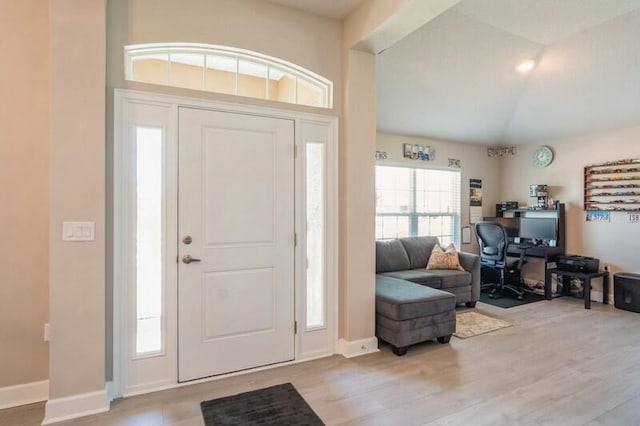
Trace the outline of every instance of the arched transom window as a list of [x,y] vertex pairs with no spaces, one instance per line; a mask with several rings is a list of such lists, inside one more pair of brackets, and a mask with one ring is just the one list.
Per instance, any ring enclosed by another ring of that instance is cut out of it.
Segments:
[[280,59],[245,50],[222,46],[190,43],[165,43],[129,45],[125,47],[125,79],[134,81],[263,99],[326,108],[332,108],[332,82],[304,68]]

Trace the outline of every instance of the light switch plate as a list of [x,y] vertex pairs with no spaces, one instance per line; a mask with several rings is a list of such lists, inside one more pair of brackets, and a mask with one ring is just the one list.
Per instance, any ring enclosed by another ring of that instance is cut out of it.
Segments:
[[63,222],[62,237],[63,241],[95,241],[95,222]]

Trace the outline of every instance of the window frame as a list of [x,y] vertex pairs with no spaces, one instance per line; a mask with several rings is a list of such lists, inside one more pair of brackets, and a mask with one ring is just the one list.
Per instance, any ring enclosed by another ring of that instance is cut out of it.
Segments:
[[[441,243],[444,236],[450,237],[452,242],[456,247],[460,247],[461,241],[461,226],[462,204],[461,184],[462,174],[460,170],[430,167],[410,167],[406,165],[380,164],[376,164],[375,169],[376,181],[375,185],[376,197],[379,190],[377,180],[378,172],[378,168],[398,168],[405,169],[410,171],[410,187],[408,188],[410,200],[410,211],[406,212],[399,211],[391,212],[379,212],[376,204],[376,220],[379,218],[390,218],[406,217],[408,220],[408,236],[424,236],[419,234],[419,219],[423,217],[451,217],[453,222],[450,234],[434,235],[427,235],[438,237]],[[457,211],[449,212],[419,212],[417,208],[417,175],[419,170],[437,171],[448,172],[457,174],[458,181],[457,186]],[[378,234],[378,227],[376,223],[376,239],[381,240],[399,238],[403,236],[398,235],[391,237],[383,237]]]
[[[329,109],[333,109],[333,82],[305,68],[281,59],[248,50],[226,46],[196,43],[149,43],[124,46],[124,66],[125,80],[174,87],[184,87],[171,84],[171,56],[177,54],[193,54],[204,55],[203,80],[201,89],[194,89],[214,93],[225,93],[207,89],[206,69],[207,65],[207,56],[222,56],[236,60],[234,96],[238,96],[239,89],[238,82],[240,73],[239,68],[240,61],[252,62],[266,66],[266,77],[265,82],[266,100]],[[166,84],[137,80],[133,76],[133,64],[136,58],[148,55],[168,54],[168,80]],[[280,101],[269,98],[269,84],[271,80],[271,72],[273,68],[295,77],[294,102]],[[299,102],[298,86],[301,80],[320,90],[324,101],[321,106]],[[260,100],[265,98],[255,97]]]

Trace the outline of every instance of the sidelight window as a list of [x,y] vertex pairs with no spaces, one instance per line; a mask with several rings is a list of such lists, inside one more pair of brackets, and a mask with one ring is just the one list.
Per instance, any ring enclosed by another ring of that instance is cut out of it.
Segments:
[[163,129],[152,127],[135,127],[135,231],[133,237],[135,256],[136,339],[135,346],[136,355],[149,355],[162,352],[163,272],[163,213]]
[[325,283],[325,200],[325,143],[308,142],[306,146],[306,237],[306,328],[321,327],[325,325],[325,308],[326,304],[325,297],[326,288]]

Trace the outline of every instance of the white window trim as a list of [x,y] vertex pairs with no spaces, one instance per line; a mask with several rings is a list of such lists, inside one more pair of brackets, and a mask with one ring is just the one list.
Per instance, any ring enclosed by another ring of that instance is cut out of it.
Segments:
[[[409,164],[395,161],[385,161],[383,162],[376,162],[375,167],[381,166],[382,167],[395,167],[409,169],[415,169],[434,170],[454,172],[459,173],[460,185],[460,205],[459,203],[460,209],[458,217],[458,223],[454,227],[454,243],[457,248],[461,247],[462,243],[461,235],[463,202],[462,197],[463,197],[462,188],[462,170],[458,168],[431,166],[422,166],[418,165],[414,166]],[[459,241],[455,242],[455,236],[458,236]],[[377,219],[378,213],[376,208],[375,216]],[[387,215],[394,215],[392,212]],[[375,190],[378,187],[374,187]]]
[[[284,60],[248,50],[218,45],[195,43],[147,43],[124,46],[124,64],[125,80],[134,81],[132,64],[135,57],[150,54],[169,54],[169,74],[171,65],[170,55],[178,53],[194,53],[206,55],[218,55],[236,59],[236,74],[235,95],[238,95],[238,68],[239,60],[245,60],[262,64],[267,67],[266,89],[268,94],[270,67],[276,67],[296,77],[296,83],[299,77],[311,82],[324,93],[326,104],[321,108],[333,109],[333,83],[320,75],[300,66]],[[294,104],[307,105],[298,103],[297,88],[297,83],[295,89],[295,100]]]
[[[277,109],[151,93],[131,90],[114,89],[114,277],[113,290],[114,310],[113,325],[114,329],[113,354],[114,368],[111,397],[129,396],[228,377],[332,355],[338,348],[338,121],[335,117]],[[325,239],[326,261],[325,265],[326,287],[326,326],[307,330],[303,327],[305,319],[305,271],[301,262],[304,258],[303,243],[299,240],[296,250],[296,317],[298,332],[295,338],[295,361],[179,384],[177,377],[177,285],[176,244],[166,243],[166,275],[164,325],[164,352],[147,357],[131,359],[132,343],[130,316],[131,303],[128,297],[128,274],[131,250],[127,236],[129,216],[129,197],[126,176],[130,171],[127,151],[123,149],[128,137],[127,132],[130,125],[129,109],[137,105],[158,107],[166,112],[163,123],[166,127],[166,202],[165,235],[177,235],[177,146],[178,108],[182,106],[290,119],[295,120],[295,139],[298,152],[295,168],[296,192],[296,232],[299,237],[305,235],[305,213],[303,147],[308,138],[303,130],[317,126],[325,126],[327,135],[322,142],[326,144],[326,208]],[[131,362],[137,363],[136,377],[143,377],[133,386],[129,386],[132,375]]]

